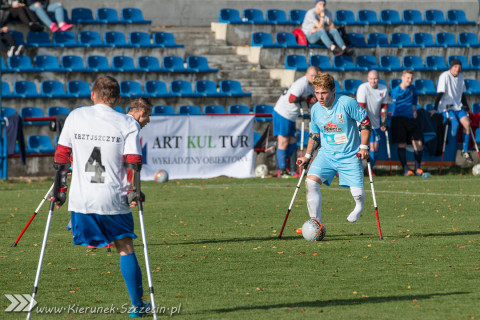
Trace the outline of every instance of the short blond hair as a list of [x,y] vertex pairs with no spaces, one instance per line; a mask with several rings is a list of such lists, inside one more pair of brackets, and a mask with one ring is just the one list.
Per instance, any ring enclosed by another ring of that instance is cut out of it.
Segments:
[[319,87],[329,89],[333,91],[335,88],[335,84],[333,76],[329,75],[331,74],[325,73],[324,72],[315,76],[313,83],[314,87]]

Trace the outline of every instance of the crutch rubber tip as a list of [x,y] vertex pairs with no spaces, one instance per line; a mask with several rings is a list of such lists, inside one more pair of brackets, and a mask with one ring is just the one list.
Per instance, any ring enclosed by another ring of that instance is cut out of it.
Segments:
[[17,243],[14,243],[10,246],[12,247],[16,247],[17,245]]

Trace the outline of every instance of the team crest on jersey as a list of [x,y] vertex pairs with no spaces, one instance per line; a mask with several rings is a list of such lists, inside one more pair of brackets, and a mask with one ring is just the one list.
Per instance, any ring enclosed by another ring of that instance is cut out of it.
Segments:
[[336,114],[339,120],[338,119],[339,123],[343,123],[344,122],[343,115],[341,112],[340,114]]
[[324,132],[328,133],[333,132],[340,132],[342,131],[342,127],[337,127],[337,125],[332,123],[333,122],[328,122],[327,124],[323,126],[323,128]]

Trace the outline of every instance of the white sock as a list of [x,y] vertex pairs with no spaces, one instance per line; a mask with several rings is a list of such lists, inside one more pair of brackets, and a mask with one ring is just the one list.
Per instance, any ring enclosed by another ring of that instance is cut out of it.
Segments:
[[306,187],[307,205],[310,217],[315,219],[321,223],[321,210],[322,198],[320,188],[320,184],[315,181],[311,180],[307,178],[306,181]]
[[356,205],[354,209],[349,215],[346,219],[350,222],[356,222],[359,218],[363,210],[364,205],[365,195],[364,188],[354,187],[350,187],[350,190],[353,197],[355,201]]

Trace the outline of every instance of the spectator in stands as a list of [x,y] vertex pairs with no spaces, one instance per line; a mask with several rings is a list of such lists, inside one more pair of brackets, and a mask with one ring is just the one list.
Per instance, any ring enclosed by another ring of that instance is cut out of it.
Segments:
[[4,15],[2,18],[5,23],[12,19],[18,19],[32,31],[43,31],[43,25],[39,24],[35,14],[28,8],[25,4],[18,1],[8,0],[2,0],[2,10],[5,10]]
[[3,6],[1,11],[0,9],[0,46],[2,54],[6,54],[9,57],[16,55],[20,55],[23,50],[23,45],[17,46],[15,41],[10,33],[8,33],[8,26],[5,25],[8,14],[7,10],[3,10]]
[[313,81],[316,75],[321,71],[319,67],[310,66],[307,70],[305,75],[294,82],[289,88],[284,91],[282,95],[278,100],[275,106],[273,116],[273,133],[277,138],[277,160],[278,164],[277,177],[288,178],[290,177],[286,171],[286,160],[292,156],[296,150],[296,140],[295,136],[296,130],[296,120],[299,115],[299,104],[305,102],[310,105],[316,103],[315,93],[313,85]]
[[455,136],[457,135],[459,123],[463,126],[464,136],[463,143],[462,156],[469,165],[473,164],[473,159],[469,153],[468,148],[470,140],[470,120],[468,114],[469,108],[466,96],[465,94],[466,88],[463,74],[461,74],[462,68],[461,62],[454,58],[450,63],[450,70],[443,72],[439,78],[437,88],[437,95],[434,108],[431,112],[432,116],[438,109],[444,116],[445,120],[447,117],[447,109],[448,111],[448,121],[450,121],[451,135]]
[[150,117],[152,113],[153,107],[152,103],[146,98],[141,97],[143,98],[138,98],[133,101],[132,102],[129,109],[128,114],[129,115],[133,117],[137,121],[141,128],[145,127],[150,121]]
[[[332,13],[326,7],[326,0],[316,0],[315,3],[316,3],[315,7],[307,11],[302,25],[302,29],[309,43],[314,44],[320,41],[328,48],[332,51],[335,56],[338,56],[344,54],[353,55],[353,49],[347,48],[340,34],[334,25]],[[330,35],[333,38],[334,42],[330,39]]]
[[388,105],[388,91],[386,86],[378,83],[379,79],[378,73],[375,69],[368,72],[367,81],[358,87],[357,94],[357,101],[361,106],[367,110],[367,113],[372,125],[372,130],[370,136],[370,160],[371,166],[373,169],[378,153],[379,143],[381,140],[381,131],[386,131],[386,120]]
[[[391,91],[392,100],[395,109],[391,121],[392,142],[397,144],[398,156],[404,171],[404,176],[421,176],[423,173],[421,166],[423,151],[422,137],[420,128],[416,121],[417,113],[416,109],[417,107],[418,96],[414,86],[412,85],[413,77],[413,71],[408,69],[403,71],[400,84]],[[415,167],[415,172],[410,170],[407,165],[406,146],[410,139],[414,149]]]
[[[60,2],[49,4],[50,0],[24,0],[29,9],[36,13],[39,19],[53,32],[55,32],[59,30],[64,31],[71,29],[74,26],[65,22],[64,8]],[[48,15],[48,13],[54,13],[57,23],[53,22]]]

